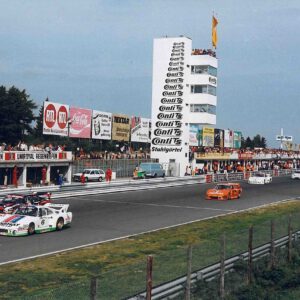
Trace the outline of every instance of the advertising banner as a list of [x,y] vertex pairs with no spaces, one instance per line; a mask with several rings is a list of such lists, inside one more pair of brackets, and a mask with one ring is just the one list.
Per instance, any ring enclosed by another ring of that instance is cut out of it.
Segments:
[[190,125],[189,138],[189,146],[202,146],[202,129],[200,125],[198,124],[192,124]]
[[241,141],[242,133],[238,131],[234,131],[234,148],[240,148],[241,146]]
[[112,140],[111,139],[111,135],[112,119],[112,115],[111,113],[98,111],[93,110],[92,119],[92,139]]
[[137,142],[148,143],[149,141],[149,124],[150,120],[145,118],[137,117],[132,117],[131,120],[131,141],[133,142]]
[[233,148],[233,131],[231,130],[224,130],[224,147],[229,148]]
[[218,147],[223,148],[224,146],[224,130],[220,129],[215,129],[214,132],[214,147]]
[[43,123],[43,134],[47,135],[51,135],[68,136],[68,126],[69,110],[69,106],[67,105],[46,101],[44,102]]
[[92,111],[88,109],[77,108],[75,107],[70,107],[70,128],[69,135],[70,137],[83,138],[90,138],[91,136],[91,123]]
[[191,70],[187,67],[192,49],[191,39],[183,37],[177,38],[159,38],[154,40],[153,55],[153,69],[152,92],[152,124],[151,147],[151,158],[158,159],[162,163],[168,164],[171,162],[178,165],[178,173],[181,177],[185,174],[189,159],[188,155],[189,151],[189,128],[184,124],[188,123],[189,109],[187,105],[190,92],[190,87],[186,85]]
[[208,147],[214,147],[214,128],[204,127],[203,128],[203,146]]
[[221,159],[226,160],[230,159],[230,153],[195,153],[195,158],[197,159],[201,159],[208,160],[206,159],[216,160]]
[[129,116],[121,114],[114,114],[112,118],[112,140],[121,141],[129,141],[130,133],[130,120]]

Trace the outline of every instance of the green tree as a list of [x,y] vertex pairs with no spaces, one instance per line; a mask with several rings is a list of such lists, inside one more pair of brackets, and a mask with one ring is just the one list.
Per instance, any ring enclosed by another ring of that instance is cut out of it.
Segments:
[[13,86],[7,90],[4,86],[0,86],[0,108],[1,106],[0,115],[0,140],[9,144],[15,145],[19,140],[23,140],[25,135],[32,133],[32,123],[35,119],[34,113],[33,111],[38,107],[33,101],[28,98],[31,97],[27,94],[25,90],[20,90]]

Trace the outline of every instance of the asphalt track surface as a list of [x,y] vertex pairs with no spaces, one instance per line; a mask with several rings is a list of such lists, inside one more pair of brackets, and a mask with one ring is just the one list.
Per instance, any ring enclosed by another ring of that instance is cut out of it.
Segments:
[[57,203],[70,203],[70,209],[73,213],[73,221],[70,227],[60,232],[53,232],[24,237],[10,237],[0,236],[0,263],[16,260],[85,245],[114,239],[171,226],[243,210],[254,207],[289,199],[300,197],[300,180],[291,180],[288,176],[279,178],[273,178],[273,183],[266,185],[250,185],[244,182],[241,183],[243,190],[241,198],[236,200],[221,201],[204,199],[206,189],[213,185],[199,184],[139,191],[92,195],[60,199],[56,200]]

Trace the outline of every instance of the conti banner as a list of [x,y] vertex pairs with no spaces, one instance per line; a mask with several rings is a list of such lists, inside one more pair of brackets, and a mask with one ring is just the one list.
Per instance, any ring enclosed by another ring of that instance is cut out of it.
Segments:
[[88,109],[77,108],[75,107],[70,107],[70,130],[69,135],[70,137],[83,138],[90,138],[91,136],[91,123],[92,111]]
[[203,146],[208,147],[214,147],[214,128],[204,127],[203,128]]
[[112,114],[110,113],[98,111],[93,110],[92,125],[92,138],[94,139],[111,140],[111,134],[112,118]]
[[143,118],[139,117],[132,117],[131,120],[131,141],[133,142],[137,142],[148,143],[149,141],[149,125],[150,119]]
[[224,130],[220,129],[214,129],[214,147],[219,147],[223,148],[224,146]]
[[52,135],[67,136],[68,134],[68,123],[69,111],[69,107],[70,106],[46,101],[44,102],[43,123],[43,134],[48,135]]
[[114,114],[112,118],[112,140],[121,141],[129,141],[130,135],[130,120],[129,116],[121,114]]
[[234,148],[241,148],[241,141],[242,133],[239,131],[234,131]]
[[189,138],[189,145],[192,146],[202,146],[202,137],[203,139],[202,133],[202,129],[200,125],[198,124],[192,124],[190,125]]

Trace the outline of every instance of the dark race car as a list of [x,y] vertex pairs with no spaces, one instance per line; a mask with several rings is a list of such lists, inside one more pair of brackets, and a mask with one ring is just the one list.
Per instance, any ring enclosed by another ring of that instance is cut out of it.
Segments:
[[1,212],[8,213],[12,213],[20,207],[22,206],[33,205],[44,205],[47,203],[51,203],[51,193],[33,193],[31,194],[12,194],[4,196],[0,201],[0,214]]

